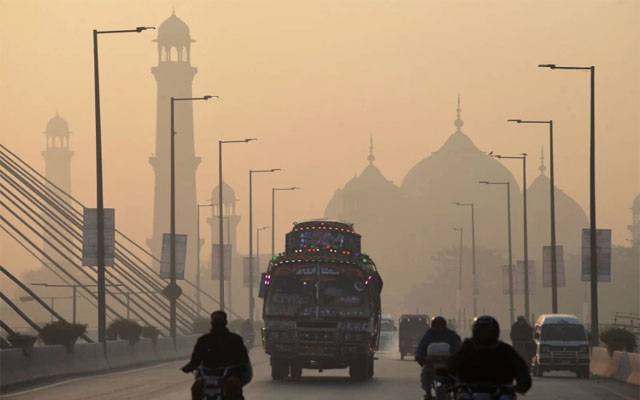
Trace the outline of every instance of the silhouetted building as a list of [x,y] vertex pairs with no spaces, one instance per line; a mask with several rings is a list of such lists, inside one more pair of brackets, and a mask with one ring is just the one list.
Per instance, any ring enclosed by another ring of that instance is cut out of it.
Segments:
[[371,256],[380,267],[382,273],[392,260],[394,253],[401,235],[389,233],[395,229],[399,232],[402,228],[403,224],[400,218],[403,213],[402,200],[399,188],[390,181],[386,179],[374,163],[375,159],[373,152],[373,139],[370,137],[368,164],[359,176],[357,175],[347,182],[343,188],[336,191],[326,207],[325,212],[325,217],[354,223],[356,231],[362,235],[363,250]]
[[[151,69],[157,84],[157,113],[155,154],[148,159],[155,173],[155,188],[152,238],[147,242],[153,254],[159,258],[161,253],[161,239],[163,234],[170,231],[169,219],[170,213],[170,97],[192,97],[192,81],[198,70],[190,64],[191,39],[188,26],[174,14],[159,25],[157,39],[158,65]],[[187,261],[186,268],[187,274],[192,275],[196,266],[196,220],[197,216],[196,205],[196,170],[201,160],[195,154],[192,101],[175,102],[175,108],[176,219],[176,232],[188,235]]]
[[[50,185],[50,189],[61,194],[55,186],[62,191],[69,194],[71,193],[71,160],[74,152],[70,150],[69,138],[71,133],[67,122],[57,114],[48,121],[45,132],[46,142],[46,148],[42,153],[45,163],[45,177],[55,185]],[[53,258],[59,265],[64,265],[66,261],[58,252],[49,245],[45,243],[43,248],[44,252]],[[64,200],[69,200],[63,196]]]

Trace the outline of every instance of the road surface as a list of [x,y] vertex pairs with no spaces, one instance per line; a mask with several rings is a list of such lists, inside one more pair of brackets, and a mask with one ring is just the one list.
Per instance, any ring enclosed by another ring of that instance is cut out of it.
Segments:
[[[275,382],[271,380],[268,360],[263,353],[256,351],[251,355],[254,362],[254,380],[245,390],[247,400],[315,400],[350,399],[382,400],[391,399],[422,399],[418,383],[418,366],[413,362],[400,360],[396,353],[381,353],[376,363],[376,372],[373,380],[366,382],[350,382],[346,370],[332,370],[321,373],[305,370],[301,381],[289,381]],[[88,399],[111,400],[188,400],[192,376],[181,373],[178,369],[185,362],[170,362],[153,366],[85,377],[74,378],[1,396],[1,400],[83,400]],[[559,375],[534,379],[533,389],[525,396],[526,400],[640,400],[640,388],[616,382],[597,379],[579,380],[569,375]]]

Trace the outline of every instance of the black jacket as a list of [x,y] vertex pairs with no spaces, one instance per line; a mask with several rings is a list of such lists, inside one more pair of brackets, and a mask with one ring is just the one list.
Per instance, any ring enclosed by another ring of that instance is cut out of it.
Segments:
[[516,387],[519,392],[523,393],[530,389],[532,383],[527,364],[510,345],[500,341],[493,347],[478,347],[468,338],[462,344],[461,348],[450,358],[448,367],[450,373],[459,378],[462,382],[470,384],[483,384],[510,385],[516,380]]
[[430,328],[426,332],[419,343],[415,355],[415,359],[422,367],[425,363],[427,354],[427,350],[430,344],[434,343],[443,342],[449,344],[451,355],[460,347],[461,340],[458,334],[452,330],[445,328],[441,330]]
[[517,322],[512,325],[510,336],[512,343],[519,342],[517,341],[525,342],[529,342],[533,340],[533,329],[528,323],[524,322]]
[[189,363],[182,368],[184,372],[190,372],[202,365],[207,368],[225,367],[234,366],[244,366],[247,374],[243,374],[243,383],[247,383],[251,378],[251,367],[248,353],[241,336],[231,332],[226,328],[213,330],[209,333],[199,337],[192,353]]

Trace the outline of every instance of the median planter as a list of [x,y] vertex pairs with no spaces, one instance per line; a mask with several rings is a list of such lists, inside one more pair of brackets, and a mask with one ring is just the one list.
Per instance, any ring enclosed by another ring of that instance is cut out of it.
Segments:
[[600,339],[607,347],[610,356],[612,356],[615,351],[619,351],[634,352],[637,346],[635,334],[623,328],[609,328],[600,333]]
[[151,339],[152,342],[154,346],[158,343],[157,342],[160,332],[156,327],[150,326],[143,326],[141,330],[141,336],[144,338]]
[[32,352],[35,343],[38,337],[32,335],[17,333],[7,336],[7,340],[13,348],[20,348],[25,356],[30,356]]
[[72,352],[77,339],[86,332],[86,324],[75,324],[62,321],[57,321],[45,325],[40,332],[39,336],[43,341],[45,345],[63,345],[68,352]]
[[107,336],[116,337],[122,340],[128,341],[130,345],[132,345],[139,341],[142,331],[142,327],[135,321],[127,319],[117,319],[110,324],[107,329]]

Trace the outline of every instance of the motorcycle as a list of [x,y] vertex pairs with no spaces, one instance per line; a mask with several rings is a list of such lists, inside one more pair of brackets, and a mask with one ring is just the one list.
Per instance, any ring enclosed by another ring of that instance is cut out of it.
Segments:
[[202,400],[240,400],[244,399],[242,392],[242,385],[238,376],[243,371],[243,366],[234,366],[214,368],[207,368],[201,365],[194,372],[196,379],[202,381]]
[[515,387],[512,385],[478,384],[474,384],[458,383],[453,388],[456,400],[516,400],[517,397]]
[[426,362],[424,368],[427,368],[432,377],[431,386],[428,395],[424,398],[429,398],[437,400],[451,400],[452,382],[451,378],[446,375],[446,368],[450,353],[450,346],[446,343],[431,343],[427,349]]

